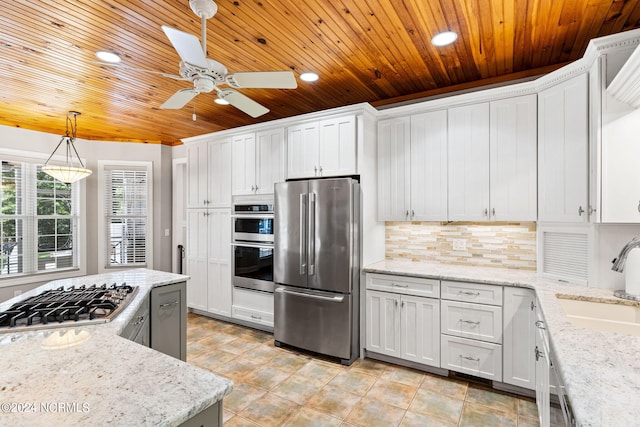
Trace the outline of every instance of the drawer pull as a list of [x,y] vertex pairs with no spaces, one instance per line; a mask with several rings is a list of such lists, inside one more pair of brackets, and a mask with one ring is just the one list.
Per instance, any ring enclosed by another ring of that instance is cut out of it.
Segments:
[[475,296],[479,296],[480,294],[479,292],[461,291],[460,292],[459,290],[458,295],[464,295]]
[[475,358],[467,356],[460,355],[460,358],[463,359],[472,361],[476,362],[480,362],[480,358]]
[[544,330],[547,328],[545,327],[544,326],[544,322],[540,320],[539,320],[535,322],[536,327],[538,327],[540,329]]
[[262,317],[261,316],[251,315],[252,320],[253,319],[262,320]]
[[540,351],[538,347],[536,345],[535,350],[535,356],[536,362],[539,361],[540,358],[544,358],[544,354]]
[[164,303],[159,305],[160,308],[165,308],[179,304],[179,301],[173,301],[175,302],[168,303]]
[[406,288],[410,287],[407,285],[401,285],[393,283],[391,285],[394,287]]
[[460,319],[461,324],[462,323],[465,323],[475,325],[479,325],[480,323],[480,321],[475,321],[475,322],[470,320],[466,320]]

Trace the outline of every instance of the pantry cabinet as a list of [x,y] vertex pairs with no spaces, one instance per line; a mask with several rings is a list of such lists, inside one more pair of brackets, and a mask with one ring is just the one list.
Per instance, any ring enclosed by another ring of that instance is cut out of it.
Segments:
[[588,125],[588,75],[584,73],[542,91],[538,94],[538,151],[539,221],[569,222],[578,223],[587,222],[589,205],[588,194],[588,182],[589,178],[588,157],[589,138]]
[[226,139],[211,141],[206,141],[188,144],[186,148],[187,156],[187,208],[229,207],[231,203],[231,139]]
[[274,192],[274,183],[285,181],[285,161],[284,128],[253,132],[232,137],[232,195],[270,194]]
[[355,114],[341,117],[331,118],[291,126],[287,130],[287,178],[305,178],[339,176],[353,175],[357,174],[357,150],[356,121]]

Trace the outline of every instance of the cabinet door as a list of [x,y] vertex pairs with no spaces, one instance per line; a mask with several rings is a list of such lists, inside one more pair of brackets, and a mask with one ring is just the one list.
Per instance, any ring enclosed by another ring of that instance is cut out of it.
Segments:
[[398,357],[401,355],[400,342],[400,295],[374,291],[366,291],[366,346],[367,350],[378,353]]
[[266,131],[258,132],[256,136],[256,153],[257,157],[256,168],[256,189],[258,194],[274,194],[274,183],[285,181],[285,158],[284,135],[284,129],[280,128]]
[[474,105],[453,108],[448,110],[448,220],[453,221],[490,221],[489,211],[489,103],[482,103]]
[[410,118],[399,118],[380,121],[378,125],[378,144],[377,151],[378,221],[398,221],[409,220],[410,196]]
[[418,115],[411,116],[410,170],[411,208],[410,219],[416,221],[447,221],[447,111],[437,111]]
[[440,367],[440,301],[436,299],[425,298],[409,296],[401,296],[401,358],[432,366]]
[[538,168],[539,200],[539,221],[576,222],[586,222],[588,205],[588,81],[586,73],[540,92],[538,98],[539,135],[538,144],[539,163]]
[[208,158],[209,180],[208,189],[209,187],[210,200],[209,207],[231,207],[231,139],[226,139],[209,143]]
[[187,214],[187,224],[188,234],[186,252],[186,274],[190,276],[187,288],[187,305],[191,308],[207,311],[208,265],[208,260],[207,255],[209,239],[208,234],[208,210],[204,209],[188,209]]
[[231,316],[231,296],[232,292],[231,275],[231,222],[229,209],[216,209],[209,211],[209,232],[207,237],[208,245],[208,281],[207,304],[207,311],[216,314],[229,317]]
[[319,137],[319,133],[318,122],[311,122],[295,126],[289,127],[287,131],[287,157],[288,161],[287,172],[287,178],[305,178],[314,177],[318,175]]
[[537,329],[535,336],[536,340],[534,357],[536,366],[535,371],[535,379],[536,401],[538,412],[539,421],[541,426],[550,426],[550,363],[548,357],[548,353],[545,354],[546,345],[543,330]]
[[356,133],[355,116],[350,116],[324,120],[320,121],[319,126],[319,175],[325,177],[330,176],[353,175],[357,174],[356,137]]
[[193,208],[206,207],[210,203],[208,189],[208,146],[209,142],[201,142],[199,143],[190,144],[186,146],[187,156],[187,208]]
[[152,289],[151,294],[151,348],[181,360],[186,361],[186,311],[185,296],[186,290],[185,282],[181,282],[163,286],[159,286]]
[[535,323],[536,319],[535,310],[535,295],[534,290],[514,287],[504,287],[504,305],[503,309],[504,317],[503,352],[503,382],[514,385],[535,390],[535,338],[536,330]]
[[255,133],[240,135],[233,137],[232,142],[232,195],[242,195],[253,194],[256,186],[256,140]]
[[536,174],[537,146],[537,118],[536,95],[528,95],[520,97],[491,102],[490,107],[490,180],[491,218],[496,221],[535,221],[537,217],[537,178]]

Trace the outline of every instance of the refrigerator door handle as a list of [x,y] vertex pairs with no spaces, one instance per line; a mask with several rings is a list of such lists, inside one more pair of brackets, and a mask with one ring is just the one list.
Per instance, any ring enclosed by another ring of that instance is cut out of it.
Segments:
[[275,289],[275,292],[280,293],[292,295],[301,297],[321,300],[339,303],[344,301],[344,295],[330,297],[312,294],[306,293],[297,292],[285,289],[285,288],[280,287]]
[[300,271],[299,269],[300,275],[306,275],[306,245],[307,233],[305,220],[306,216],[307,206],[306,208],[307,203],[306,202],[307,194],[300,194],[299,209],[300,207],[299,218],[299,230],[300,236],[299,251],[300,257],[299,261]]
[[316,193],[309,193],[309,214],[308,237],[307,235],[309,248],[308,251],[309,275],[315,275],[315,228],[316,206]]

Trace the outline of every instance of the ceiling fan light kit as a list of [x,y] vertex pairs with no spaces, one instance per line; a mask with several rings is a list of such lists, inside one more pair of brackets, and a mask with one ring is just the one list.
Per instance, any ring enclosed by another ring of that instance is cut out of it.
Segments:
[[269,109],[252,100],[246,96],[232,89],[221,89],[217,86],[227,85],[233,88],[288,89],[294,89],[298,86],[292,71],[242,72],[229,74],[225,66],[219,62],[206,57],[206,20],[214,16],[218,8],[213,0],[190,0],[189,4],[193,12],[202,19],[202,43],[194,35],[163,25],[162,29],[177,52],[181,59],[179,71],[182,78],[193,82],[193,88],[180,89],[159,107],[163,109],[180,109],[200,93],[209,93],[215,89],[218,94],[218,98],[230,104],[254,118],[258,117],[269,112]]
[[[74,111],[69,111],[66,120],[66,132],[56,147],[43,166],[41,170],[56,179],[64,183],[69,184],[85,178],[92,174],[92,171],[86,168],[79,156],[74,144],[77,133],[77,116],[82,113]],[[49,165],[49,162],[64,141],[66,148],[66,160],[64,165]]]

